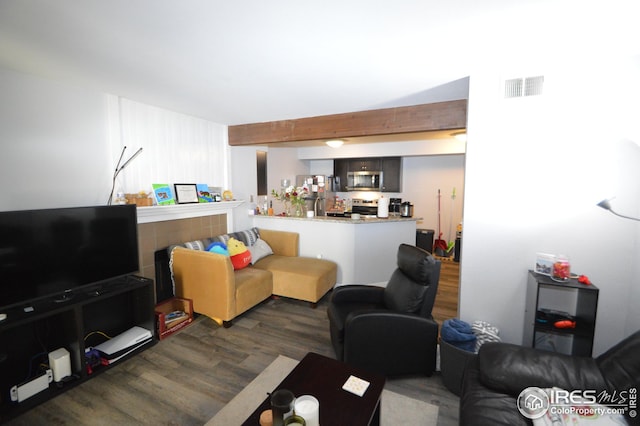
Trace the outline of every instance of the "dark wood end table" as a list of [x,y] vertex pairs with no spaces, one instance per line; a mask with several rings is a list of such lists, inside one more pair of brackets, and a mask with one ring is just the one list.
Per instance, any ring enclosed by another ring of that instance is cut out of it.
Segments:
[[[381,375],[354,368],[342,362],[314,353],[308,353],[290,373],[273,391],[280,389],[287,389],[293,392],[295,396],[312,395],[318,399],[320,405],[319,416],[319,425],[341,425],[360,426],[373,425],[378,426],[380,422],[380,403],[381,395],[385,382],[385,377]],[[351,375],[358,377],[370,383],[362,398],[341,388]],[[270,398],[268,395],[259,407],[253,412],[243,424],[247,426],[258,426],[260,415],[264,410],[270,409]]]

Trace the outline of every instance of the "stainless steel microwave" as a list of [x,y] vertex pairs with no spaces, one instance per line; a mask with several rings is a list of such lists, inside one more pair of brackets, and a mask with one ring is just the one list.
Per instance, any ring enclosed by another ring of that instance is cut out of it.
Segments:
[[383,187],[383,171],[354,171],[347,173],[347,191],[381,191]]

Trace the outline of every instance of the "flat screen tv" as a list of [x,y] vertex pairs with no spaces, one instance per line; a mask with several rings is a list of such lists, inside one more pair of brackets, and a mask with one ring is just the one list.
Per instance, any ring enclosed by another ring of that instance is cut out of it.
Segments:
[[104,282],[106,286],[110,280],[137,272],[139,268],[136,205],[120,205],[0,212],[0,312],[5,308],[22,304],[29,304],[44,298],[54,298],[58,295],[70,294],[84,286]]

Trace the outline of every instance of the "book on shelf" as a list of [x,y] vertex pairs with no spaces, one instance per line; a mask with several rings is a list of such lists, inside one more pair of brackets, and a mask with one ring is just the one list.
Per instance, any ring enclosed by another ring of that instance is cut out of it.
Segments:
[[189,318],[188,314],[182,311],[174,311],[165,315],[164,321],[166,326],[172,326],[181,322]]

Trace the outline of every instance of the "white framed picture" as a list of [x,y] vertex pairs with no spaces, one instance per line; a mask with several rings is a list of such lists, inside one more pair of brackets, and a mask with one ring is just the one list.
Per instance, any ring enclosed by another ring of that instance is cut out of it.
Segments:
[[553,268],[553,265],[555,261],[555,256],[551,254],[541,253],[537,253],[536,256],[535,268],[534,269],[537,273],[549,276],[551,276]]
[[171,205],[175,204],[175,200],[171,189],[169,184],[164,183],[162,184],[152,184],[154,197],[155,197],[157,205]]
[[197,184],[174,184],[176,200],[178,204],[195,203],[199,203],[197,189]]

